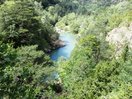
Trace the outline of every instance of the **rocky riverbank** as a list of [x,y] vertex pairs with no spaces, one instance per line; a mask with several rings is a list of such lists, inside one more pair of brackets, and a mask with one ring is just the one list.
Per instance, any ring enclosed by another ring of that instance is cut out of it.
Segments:
[[58,40],[54,42],[54,46],[57,48],[64,47],[66,45],[65,42],[59,39],[60,40]]
[[[58,36],[58,39],[52,41],[54,42],[51,42],[51,47],[47,49],[44,50],[48,53],[50,53],[55,50],[62,47],[66,46],[66,45],[65,41],[60,40]],[[58,34],[59,35],[61,34],[59,33],[64,33],[65,31],[60,29],[56,27],[55,30]]]

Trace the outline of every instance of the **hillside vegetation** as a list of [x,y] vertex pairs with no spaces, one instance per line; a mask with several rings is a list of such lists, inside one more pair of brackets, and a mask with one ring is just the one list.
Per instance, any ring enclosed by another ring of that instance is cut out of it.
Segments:
[[[132,29],[132,0],[1,0],[0,3],[0,99],[131,99],[132,97]],[[58,40],[59,35],[56,31],[55,28],[71,32],[78,36],[76,46],[72,53],[70,58],[67,60],[60,59],[58,62],[53,62],[50,58],[50,53],[60,45],[54,43]],[[53,78],[53,72],[58,72],[60,78]]]

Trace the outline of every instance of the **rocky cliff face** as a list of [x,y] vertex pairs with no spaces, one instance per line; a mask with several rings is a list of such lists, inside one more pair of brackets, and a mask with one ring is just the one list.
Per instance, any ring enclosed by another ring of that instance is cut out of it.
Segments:
[[130,27],[127,27],[123,26],[125,27],[120,27],[116,28],[109,32],[106,38],[106,41],[110,42],[108,43],[114,45],[115,47],[115,54],[117,55],[121,54],[122,51],[125,45],[127,44],[130,49],[132,49],[132,23],[128,26]]

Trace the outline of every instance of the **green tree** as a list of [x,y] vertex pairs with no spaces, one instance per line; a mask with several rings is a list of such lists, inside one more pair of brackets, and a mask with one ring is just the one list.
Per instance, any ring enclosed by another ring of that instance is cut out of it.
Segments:
[[41,49],[47,51],[49,48],[49,50],[54,46],[53,43],[58,37],[56,32],[53,29],[50,24],[44,23],[42,23],[41,18],[35,9],[33,2],[27,1],[21,1],[17,0],[19,1],[8,1],[0,7],[0,23],[1,21],[0,27],[1,25],[0,32],[0,39],[4,42],[13,42],[15,48],[22,45],[26,45],[37,44],[40,50]]
[[[0,43],[0,98],[8,97],[8,98],[12,99],[17,98],[21,99],[25,98],[30,99],[35,99],[35,97],[39,95],[41,97],[43,93],[42,92],[42,91],[49,92],[47,89],[48,89],[48,86],[46,82],[47,77],[50,76],[51,73],[53,69],[52,65],[53,65],[48,56],[46,55],[41,51],[36,51],[37,46],[28,46],[22,47],[15,49],[9,44],[5,44],[1,42]],[[46,94],[45,95],[46,97]]]

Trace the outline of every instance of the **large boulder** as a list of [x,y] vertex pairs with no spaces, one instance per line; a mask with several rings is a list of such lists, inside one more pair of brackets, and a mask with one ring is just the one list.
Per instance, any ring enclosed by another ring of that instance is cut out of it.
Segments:
[[116,55],[122,54],[121,53],[125,45],[127,44],[129,48],[132,48],[132,23],[127,27],[123,26],[125,27],[120,27],[116,28],[109,32],[107,36],[106,37],[106,41],[110,42],[108,43],[114,45],[115,46],[115,50],[116,54],[115,52]]

